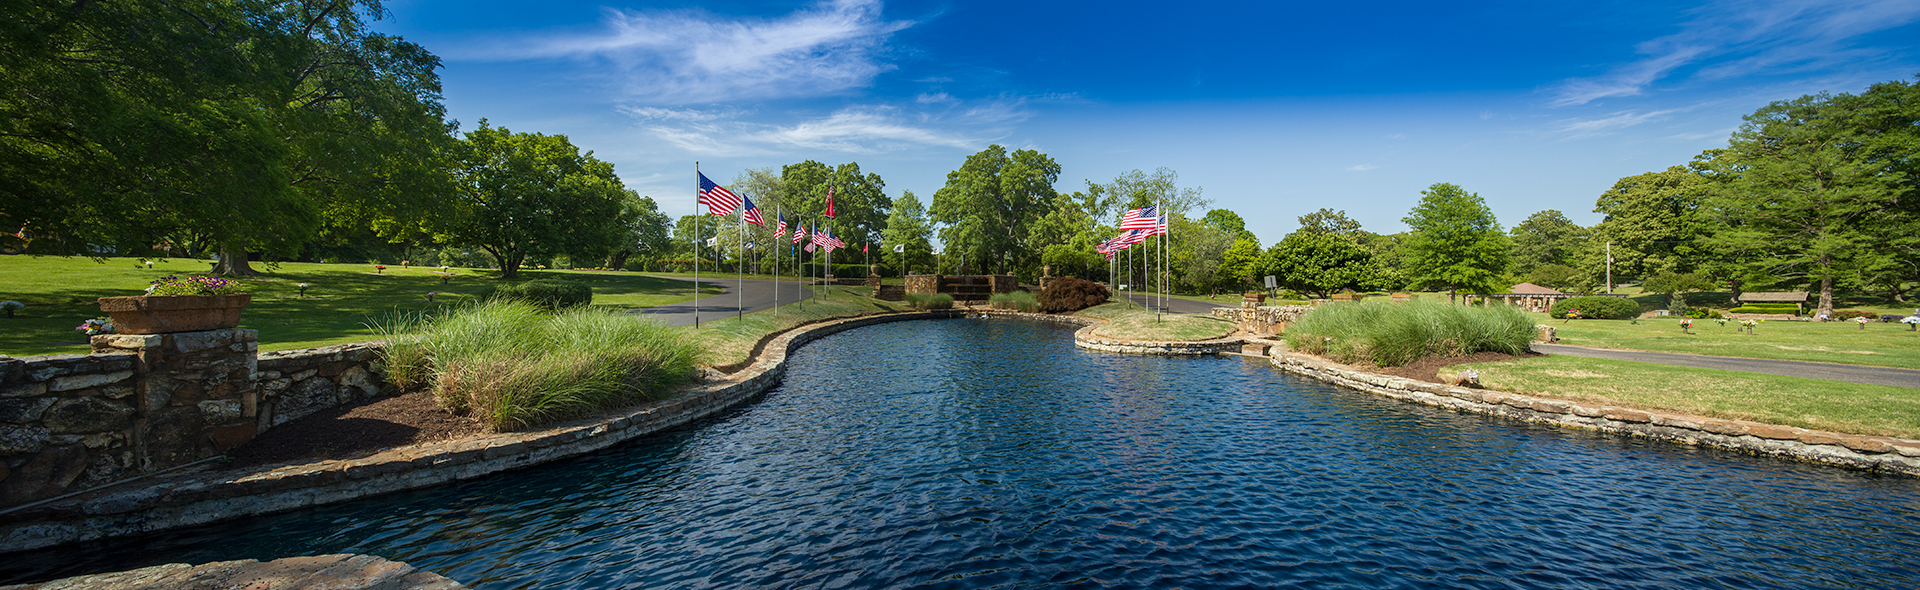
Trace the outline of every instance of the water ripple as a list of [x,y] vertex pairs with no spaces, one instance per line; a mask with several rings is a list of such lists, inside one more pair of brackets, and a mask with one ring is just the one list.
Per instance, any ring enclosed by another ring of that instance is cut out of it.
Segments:
[[482,588],[1200,588],[1297,586],[1331,588],[1852,588],[1915,587],[1920,574],[1920,486],[1912,478],[1888,477],[1594,433],[1551,428],[1404,404],[1278,373],[1258,362],[1226,358],[1178,359],[1114,355],[1071,348],[1071,328],[1016,322],[968,320],[887,324],[837,334],[796,351],[786,383],[760,402],[705,423],[590,456],[477,481],[235,523],[46,553],[0,566],[0,582],[155,564],[337,552],[371,553],[413,564]]

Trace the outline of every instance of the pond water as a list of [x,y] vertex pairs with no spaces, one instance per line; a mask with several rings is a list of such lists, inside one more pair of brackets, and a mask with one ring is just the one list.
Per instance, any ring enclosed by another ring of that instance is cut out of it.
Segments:
[[452,485],[252,520],[0,558],[0,584],[167,563],[351,552],[403,561],[479,588],[961,588],[1058,586],[1100,588],[1324,587],[1888,588],[1920,586],[1920,481],[1521,423],[1408,404],[1289,376],[1253,359],[1129,357],[1075,349],[1070,328],[1018,321],[950,320],[884,324],[830,336],[795,352],[786,383],[756,403],[702,423],[586,457]]

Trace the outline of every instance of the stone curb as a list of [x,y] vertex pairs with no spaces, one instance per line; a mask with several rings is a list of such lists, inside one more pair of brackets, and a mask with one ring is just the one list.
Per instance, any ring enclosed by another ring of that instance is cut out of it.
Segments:
[[1762,423],[1656,412],[1429,383],[1393,376],[1356,370],[1317,359],[1275,352],[1270,363],[1283,370],[1327,382],[1396,399],[1459,410],[1552,425],[1639,436],[1694,445],[1702,445],[1825,464],[1920,476],[1920,441],[1887,437],[1853,435]]
[[975,310],[982,317],[999,317],[1084,326],[1074,334],[1075,345],[1081,348],[1115,353],[1174,356],[1214,355],[1238,350],[1243,343],[1243,338],[1230,338],[1200,341],[1138,341],[1099,337],[1094,334],[1096,328],[1108,320],[1081,316],[1057,315],[996,310]]
[[474,478],[588,453],[656,432],[693,422],[753,399],[782,380],[790,352],[818,338],[849,329],[888,322],[959,317],[955,312],[935,311],[862,316],[798,327],[770,340],[759,357],[724,380],[683,390],[677,397],[609,417],[573,421],[535,432],[518,432],[394,448],[362,458],[283,466],[223,478],[196,474],[140,480],[124,486],[115,486],[0,515],[0,553],[22,551],[299,509]]

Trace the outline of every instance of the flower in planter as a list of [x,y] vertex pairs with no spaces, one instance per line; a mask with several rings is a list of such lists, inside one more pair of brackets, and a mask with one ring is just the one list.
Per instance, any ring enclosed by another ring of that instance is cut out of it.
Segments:
[[98,317],[92,319],[84,320],[82,324],[74,329],[84,332],[88,336],[104,334],[114,334],[114,328],[110,319],[103,317]]
[[1864,330],[1869,320],[1863,316],[1861,317],[1856,317],[1855,320],[1859,325],[1860,329]]
[[14,310],[25,307],[23,303],[11,300],[0,301],[0,310],[4,310],[6,318],[11,319],[14,317]]
[[304,298],[305,294],[305,291],[309,288],[310,284],[305,282],[296,284],[299,290],[299,296]]
[[172,275],[151,282],[146,291],[146,295],[155,296],[186,295],[217,295],[236,294],[245,292],[239,282],[219,277],[209,276],[193,276],[182,279]]
[[428,302],[431,303],[434,301],[434,297],[438,294],[435,292],[427,292],[426,297]]
[[1581,315],[1579,310],[1576,308],[1571,308],[1566,314],[1566,318],[1563,322],[1563,324],[1575,319],[1580,319]]
[[400,264],[404,267],[409,267],[410,265],[410,260],[402,260]]
[[1682,328],[1684,333],[1690,333],[1690,328],[1692,324],[1692,319],[1682,319],[1679,323]]
[[1920,329],[1920,315],[1913,316],[1909,316],[1903,319],[1902,322],[1910,326],[1910,331],[1916,331],[1916,329]]
[[378,274],[383,274],[383,272],[386,267],[385,265],[379,265],[377,264],[373,266],[375,267]]

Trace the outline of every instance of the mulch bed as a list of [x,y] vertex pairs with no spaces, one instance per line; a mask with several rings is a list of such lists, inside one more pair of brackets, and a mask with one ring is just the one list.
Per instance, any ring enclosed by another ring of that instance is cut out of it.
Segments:
[[1408,378],[1433,383],[1442,383],[1438,376],[1438,371],[1445,367],[1462,364],[1490,362],[1547,356],[1542,354],[1529,352],[1523,355],[1515,355],[1492,352],[1480,352],[1456,357],[1442,356],[1427,356],[1403,366],[1391,367],[1363,368],[1368,371]]
[[355,458],[390,448],[490,433],[480,422],[455,415],[440,407],[430,392],[424,391],[372,399],[355,405],[331,408],[273,428],[228,453],[234,460],[228,466],[235,468],[296,461]]

